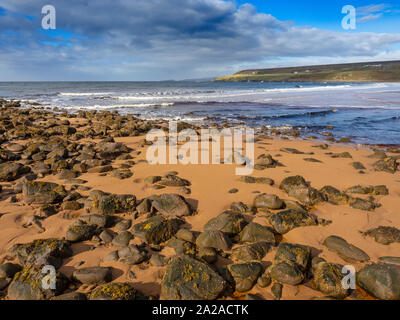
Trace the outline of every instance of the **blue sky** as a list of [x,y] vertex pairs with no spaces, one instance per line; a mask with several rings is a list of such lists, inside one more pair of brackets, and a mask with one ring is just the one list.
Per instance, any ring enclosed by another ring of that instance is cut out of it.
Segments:
[[[111,2],[107,0],[51,0],[3,0],[0,4],[0,81],[49,80],[152,80],[202,78],[228,74],[247,68],[255,68],[363,61],[392,60],[400,59],[400,2],[392,0],[375,2],[358,0],[337,1],[253,0],[115,0]],[[345,31],[340,24],[344,16],[341,12],[343,5],[351,5],[357,8],[357,29]],[[56,9],[56,30],[45,30],[41,29],[42,7],[51,3]]]

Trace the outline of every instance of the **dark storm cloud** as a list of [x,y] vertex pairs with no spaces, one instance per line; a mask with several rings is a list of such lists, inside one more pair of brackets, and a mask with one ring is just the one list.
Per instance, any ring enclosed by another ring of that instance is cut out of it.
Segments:
[[[0,11],[0,79],[56,79],[127,80],[181,78],[209,76],[231,72],[239,64],[250,64],[280,57],[353,57],[357,56],[372,57],[381,53],[400,41],[400,34],[346,33],[326,31],[308,27],[297,27],[290,22],[280,21],[270,15],[258,13],[255,7],[248,4],[237,7],[233,2],[217,0],[114,0],[68,1],[52,0],[7,0],[0,5],[4,10]],[[40,29],[42,16],[41,7],[50,4],[56,7],[57,14],[57,31],[44,32]]]

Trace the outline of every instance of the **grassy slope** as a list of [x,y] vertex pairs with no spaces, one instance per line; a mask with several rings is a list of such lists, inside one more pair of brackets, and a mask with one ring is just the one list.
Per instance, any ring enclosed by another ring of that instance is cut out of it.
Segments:
[[389,82],[400,82],[400,61],[390,61],[388,62],[375,62],[331,65],[297,67],[283,68],[246,70],[238,72],[233,75],[216,78],[215,81],[237,82],[246,81],[269,81],[274,82],[278,81],[301,82],[358,82],[368,81]]

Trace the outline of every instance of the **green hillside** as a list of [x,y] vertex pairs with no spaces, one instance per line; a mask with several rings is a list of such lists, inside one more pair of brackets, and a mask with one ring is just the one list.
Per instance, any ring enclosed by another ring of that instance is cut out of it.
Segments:
[[229,76],[218,77],[213,81],[228,82],[244,82],[251,81],[258,82],[262,81],[269,82],[279,82],[283,81],[292,82],[378,82],[400,82],[400,61],[387,61],[383,62],[378,62],[358,63],[346,64],[324,65],[265,69],[244,70]]

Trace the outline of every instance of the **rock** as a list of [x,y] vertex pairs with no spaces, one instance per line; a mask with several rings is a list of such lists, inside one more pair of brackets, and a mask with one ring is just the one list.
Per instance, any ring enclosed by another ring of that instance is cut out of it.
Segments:
[[255,262],[249,262],[247,263],[235,264],[231,264],[227,266],[227,268],[234,280],[235,286],[236,291],[241,292],[245,292],[251,290],[259,277],[263,271],[261,263]]
[[217,260],[218,259],[216,250],[213,248],[205,248],[201,247],[198,249],[197,258],[200,260],[204,261],[209,264],[212,264],[216,262]]
[[167,247],[170,247],[174,249],[176,254],[178,255],[183,254],[194,257],[196,253],[196,248],[194,244],[180,239],[175,238],[171,238],[167,243]]
[[213,230],[217,230],[221,231],[225,233],[229,236],[233,236],[241,232],[246,223],[243,215],[239,213],[231,211],[226,211],[210,220],[205,224],[204,229],[206,231]]
[[35,265],[39,267],[46,265],[52,265],[56,267],[56,268],[60,267],[62,263],[62,259],[72,256],[72,249],[69,242],[64,240],[52,239],[39,239],[32,242],[24,244],[17,244],[10,248],[9,251],[11,255],[17,257],[20,264],[26,266],[31,265]]
[[281,243],[278,248],[274,261],[277,263],[283,262],[292,265],[296,265],[299,269],[299,270],[303,272],[307,270],[309,266],[310,262],[311,252],[311,248],[307,246],[297,244],[285,243]]
[[118,251],[113,251],[111,252],[105,256],[103,260],[104,262],[111,261],[117,261],[119,260]]
[[230,249],[231,247],[231,243],[229,238],[222,232],[218,230],[206,230],[197,237],[196,241],[196,245],[199,247],[208,247],[217,249],[225,251]]
[[132,224],[132,220],[120,220],[122,221],[118,222],[115,226],[118,231],[125,231],[129,229],[130,227],[131,229]]
[[167,264],[167,260],[165,256],[158,254],[152,254],[150,259],[149,262],[151,266],[160,267],[162,267],[166,265]]
[[349,200],[349,205],[354,208],[357,209],[365,211],[374,211],[377,206],[374,202],[367,200],[366,200],[359,198],[352,198],[352,196]]
[[385,158],[387,159],[380,160],[373,164],[373,169],[374,167],[375,171],[381,172],[385,172],[393,174],[397,171],[398,167],[398,164],[396,158]]
[[58,176],[58,178],[63,180],[76,178],[78,176],[77,172],[71,170],[65,169],[63,169]]
[[26,204],[49,204],[58,203],[62,201],[67,194],[63,186],[55,183],[34,181],[28,181],[23,184],[22,190]]
[[78,292],[69,292],[71,293],[66,293],[53,298],[55,299],[54,300],[74,301],[80,301],[87,300],[87,298],[85,294]]
[[118,255],[121,259],[120,262],[130,265],[140,264],[148,258],[147,252],[138,247],[137,245],[132,244],[130,245],[122,248],[118,250]]
[[110,231],[106,230],[102,231],[99,235],[99,238],[106,243],[111,243],[114,237],[112,233]]
[[355,168],[353,169],[360,170],[366,170],[365,166],[360,162],[352,162],[351,165]]
[[262,194],[255,197],[254,202],[254,206],[257,208],[273,209],[274,210],[280,209],[284,206],[284,202],[278,197],[276,195],[272,195]]
[[112,278],[111,269],[112,268],[104,267],[87,267],[89,268],[84,268],[77,270],[73,272],[73,278],[84,284],[100,284],[106,282],[110,282]]
[[165,219],[161,216],[157,215],[152,217],[141,223],[134,225],[132,229],[133,234],[138,237],[150,244],[159,244],[168,240],[177,232],[182,221],[175,219]]
[[400,257],[391,257],[387,256],[385,257],[381,257],[380,256],[379,261],[386,263],[395,264],[400,264]]
[[359,186],[354,186],[347,189],[346,191],[347,193],[356,194],[361,194],[368,195],[366,194],[375,195],[388,195],[389,193],[389,191],[386,186],[382,185],[378,186],[367,186],[357,185]]
[[257,281],[257,285],[262,288],[266,288],[267,287],[271,284],[272,280],[268,272],[266,271],[259,277]]
[[90,294],[89,297],[90,300],[138,300],[141,294],[136,290],[128,283],[118,283],[114,282],[112,283],[108,283],[95,288]]
[[345,261],[350,263],[359,262],[365,262],[370,260],[369,256],[365,252],[351,244],[350,244],[345,240],[337,236],[330,236],[324,240],[323,245],[331,251],[335,252]]
[[361,269],[357,274],[356,279],[358,285],[370,294],[379,299],[390,300],[400,300],[400,271],[399,267],[393,265],[387,264],[370,264]]
[[30,168],[22,165],[23,164],[17,163],[13,163],[7,162],[5,163],[1,163],[0,166],[0,181],[4,182],[9,181],[13,181],[19,178],[23,175],[30,172]]
[[161,195],[155,195],[149,198],[152,202],[152,206],[160,213],[168,217],[179,217],[191,215],[191,210],[189,206],[184,199],[184,198],[179,195],[175,194],[163,194]]
[[183,179],[175,175],[167,175],[167,176],[160,178],[162,179],[157,182],[161,185],[169,187],[180,187],[189,186],[192,184],[187,180]]
[[129,242],[133,239],[133,235],[128,231],[123,231],[113,238],[112,243],[115,246],[124,247],[128,246]]
[[287,233],[292,229],[304,226],[313,226],[317,225],[316,219],[309,214],[292,210],[285,210],[287,211],[282,211],[272,215],[268,217],[270,223],[277,233],[283,234]]
[[62,210],[75,211],[81,209],[81,204],[79,202],[75,201],[64,201],[61,207]]
[[169,263],[161,284],[161,298],[167,300],[214,300],[222,293],[225,288],[226,284],[222,277],[205,264],[187,256],[175,256]]
[[142,215],[151,212],[151,201],[148,199],[143,199],[140,203],[136,208],[137,211],[139,215]]
[[257,260],[261,261],[265,256],[270,249],[270,245],[268,243],[264,242],[258,242],[256,243],[244,245],[237,247],[232,250],[232,257],[237,260],[246,261]]
[[87,221],[88,224],[91,225],[95,226],[99,228],[104,228],[109,226],[110,224],[110,216],[94,214],[92,214],[88,216],[86,221]]
[[114,168],[110,165],[106,165],[102,166],[96,166],[88,169],[87,172],[90,173],[104,173],[108,172],[113,171]]
[[298,202],[296,201],[288,200],[284,200],[286,210],[290,210],[290,209],[295,211],[300,212],[307,214],[308,214],[308,212],[306,208]]
[[305,277],[303,273],[298,267],[299,266],[295,265],[289,264],[285,262],[281,262],[279,263],[275,263],[267,269],[272,279],[280,282],[283,283],[291,285],[297,285],[303,282],[303,281]]
[[228,193],[233,194],[237,193],[240,191],[236,188],[233,188],[229,190]]
[[231,211],[240,213],[244,213],[248,211],[249,211],[249,209],[247,205],[246,205],[242,202],[233,202],[230,207]]
[[0,265],[0,279],[13,278],[16,273],[20,271],[21,271],[22,268],[19,265],[11,263],[6,263],[2,265]]
[[348,152],[344,152],[342,153],[332,154],[331,157],[334,158],[350,158],[348,159],[352,158],[352,155]]
[[336,205],[342,205],[347,204],[349,200],[349,196],[335,188],[331,186],[325,186],[319,191],[324,194],[328,202],[329,202]]
[[69,241],[74,242],[79,242],[89,240],[91,239],[97,229],[96,226],[85,224],[87,223],[80,222],[82,223],[75,223],[71,225],[67,231],[66,235],[66,239]]
[[270,228],[261,225],[253,222],[251,222],[244,228],[240,234],[240,241],[243,242],[255,242],[264,241],[273,245],[275,245],[276,241],[274,233]]
[[272,156],[268,154],[262,154],[256,159],[254,168],[257,170],[263,170],[267,168],[274,168],[280,165],[279,162],[272,158]]
[[371,229],[364,233],[364,235],[369,236],[374,238],[376,242],[377,242],[384,245],[388,245],[394,243],[400,243],[400,230],[396,228],[387,226],[380,226],[377,228]]
[[320,192],[314,188],[310,187],[303,177],[299,176],[293,176],[284,179],[280,185],[280,189],[284,190],[288,195],[293,197],[297,199],[301,202],[307,205],[311,206],[317,204],[326,200],[324,195]]
[[323,163],[323,162],[317,159],[313,158],[304,158],[303,160],[307,162],[316,163]]
[[46,274],[42,273],[41,269],[34,266],[28,266],[16,274],[8,288],[8,299],[13,300],[41,300],[48,299],[54,296],[62,293],[66,288],[68,284],[68,279],[62,274],[58,272],[56,274],[56,278],[55,289],[44,289],[43,285],[43,281]]
[[275,298],[275,300],[280,300],[282,296],[283,285],[277,282],[275,282],[272,287],[271,290],[271,291]]
[[274,180],[264,177],[256,177],[246,176],[242,176],[240,179],[240,181],[245,183],[252,184],[261,184],[270,185],[270,186],[274,185]]
[[107,215],[131,212],[135,211],[136,205],[136,197],[133,195],[106,195],[99,198],[98,203],[98,209],[100,214]]
[[281,148],[280,151],[283,152],[293,154],[305,154],[305,153],[294,148]]
[[115,170],[112,172],[112,176],[119,179],[124,180],[122,179],[127,179],[133,176],[133,174],[130,170],[126,169],[122,169],[124,170]]
[[160,176],[148,176],[150,177],[146,177],[144,180],[144,182],[148,184],[152,184],[156,183],[162,179],[162,177]]
[[179,229],[177,233],[176,232],[176,237],[179,239],[189,242],[194,243],[195,241],[196,240],[194,235],[193,232],[187,229]]
[[319,262],[316,266],[313,272],[314,276],[313,282],[316,289],[329,296],[338,299],[343,299],[349,295],[349,290],[345,289],[342,284],[342,280],[345,275],[341,273],[342,267],[336,264],[329,263],[325,262]]

